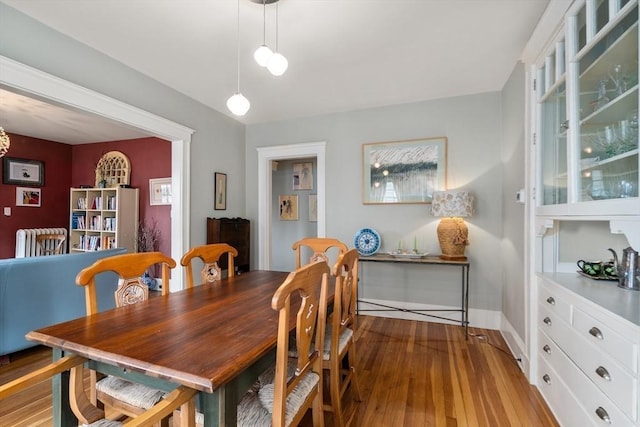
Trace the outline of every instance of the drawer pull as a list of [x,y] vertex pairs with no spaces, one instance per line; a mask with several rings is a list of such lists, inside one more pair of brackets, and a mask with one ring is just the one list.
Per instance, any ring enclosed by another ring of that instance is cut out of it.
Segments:
[[603,340],[603,336],[601,331],[596,327],[592,327],[589,331],[589,333],[593,336],[598,339]]
[[600,377],[608,381],[611,381],[611,378],[609,373],[605,367],[599,366],[595,371]]
[[549,317],[545,317],[543,320],[543,322],[547,325],[551,326],[552,322],[550,318]]
[[600,407],[598,407],[595,412],[598,416],[601,419],[608,424],[611,424],[611,420],[607,412],[604,408]]
[[552,297],[548,297],[545,301],[551,305],[555,305],[555,299]]
[[542,378],[544,382],[550,385],[551,385],[551,380],[549,375],[548,374],[544,374]]
[[544,352],[548,354],[551,354],[551,347],[550,349],[549,345],[544,345],[543,348]]

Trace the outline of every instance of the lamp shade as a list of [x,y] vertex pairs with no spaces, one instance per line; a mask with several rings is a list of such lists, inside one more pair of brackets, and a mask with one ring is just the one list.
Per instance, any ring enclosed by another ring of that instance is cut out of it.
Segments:
[[437,191],[432,194],[431,212],[430,212],[433,216],[440,217],[470,217],[473,213],[473,196],[467,191]]

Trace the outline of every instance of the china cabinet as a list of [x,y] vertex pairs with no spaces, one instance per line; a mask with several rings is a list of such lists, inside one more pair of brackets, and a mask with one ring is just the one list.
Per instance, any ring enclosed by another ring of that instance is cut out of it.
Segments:
[[585,216],[602,215],[640,215],[638,137],[638,0],[591,0],[586,2],[576,2],[565,18],[563,27],[537,67],[535,81],[537,104],[537,127],[534,138],[538,151],[538,170],[536,199],[538,215],[554,216],[571,215]]
[[131,252],[136,252],[136,237],[138,222],[138,189],[128,188],[71,188],[70,193],[70,221],[69,246],[70,252],[82,252],[116,248],[126,248]]
[[[236,274],[250,271],[250,221],[242,218],[207,218],[207,223],[206,227],[207,233],[206,240],[207,244],[220,243],[227,243],[235,248],[238,252],[238,256],[235,258],[234,263],[236,270]],[[222,269],[227,269],[227,260],[223,257],[220,261],[220,265]]]
[[[546,47],[530,70],[533,83],[532,118],[531,199],[535,203],[530,212],[532,225],[528,266],[529,278],[529,379],[537,386],[561,425],[574,426],[620,425],[640,427],[640,293],[618,288],[615,284],[581,277],[576,271],[574,254],[595,252],[589,245],[607,251],[607,238],[620,233],[636,249],[640,247],[640,223],[638,117],[638,0],[575,0],[557,19],[558,24]],[[604,223],[609,227],[604,239],[590,239],[588,233],[598,231]],[[580,237],[570,231],[582,228],[590,230]],[[567,224],[581,224],[573,228]]]

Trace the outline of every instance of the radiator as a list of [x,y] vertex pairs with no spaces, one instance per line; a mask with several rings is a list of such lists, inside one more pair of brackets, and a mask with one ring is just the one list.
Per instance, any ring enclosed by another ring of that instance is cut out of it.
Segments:
[[[39,256],[41,255],[40,251],[40,247],[36,241],[36,236],[42,234],[62,234],[67,235],[67,229],[63,228],[36,228],[34,229],[19,229],[16,233],[16,239],[15,258],[19,258]],[[67,242],[65,242],[62,249],[62,253],[66,253]],[[44,244],[49,245],[53,244],[53,242],[49,241]],[[45,249],[53,249],[53,247],[51,248],[45,247]]]

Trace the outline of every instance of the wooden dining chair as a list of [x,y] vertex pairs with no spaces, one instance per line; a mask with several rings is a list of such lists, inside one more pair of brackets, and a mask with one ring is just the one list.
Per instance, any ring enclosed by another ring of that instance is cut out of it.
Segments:
[[[292,272],[274,294],[271,305],[274,310],[278,312],[278,326],[275,368],[268,370],[260,376],[259,380],[241,400],[237,408],[238,418],[238,426],[268,426],[281,427],[298,425],[308,409],[312,409],[314,427],[324,426],[322,383],[322,361],[326,316],[329,268],[325,262],[319,262],[302,267]],[[296,360],[291,360],[288,355],[290,335],[291,318],[295,318],[295,331],[297,352],[299,356]],[[292,297],[296,292],[302,300],[299,304],[292,304]]]
[[[142,282],[141,276],[151,267],[158,264],[162,265],[162,295],[167,295],[169,288],[169,268],[176,268],[176,261],[160,252],[142,252],[117,255],[98,260],[78,273],[76,280],[77,285],[85,287],[85,298],[87,315],[98,313],[98,305],[95,280],[96,275],[106,272],[114,272],[119,276],[118,285],[114,295],[117,307],[133,304],[148,299],[148,286]],[[105,407],[110,407],[116,412],[132,417],[140,415],[166,396],[164,391],[158,390],[114,376],[107,376],[99,380],[95,371],[91,371],[90,401],[94,406],[101,402]]]
[[325,410],[332,412],[335,426],[340,427],[350,424],[351,420],[345,420],[343,397],[350,384],[355,399],[359,403],[362,399],[355,368],[356,353],[354,336],[356,312],[358,276],[358,253],[356,249],[352,249],[339,256],[332,272],[335,277],[335,290],[332,314],[326,329],[323,359],[323,368],[329,379],[327,383],[329,389],[330,401],[324,405]]
[[296,242],[292,245],[292,249],[295,251],[296,261],[296,268],[299,268],[303,265],[302,260],[302,252],[306,250],[311,250],[312,254],[307,263],[311,263],[323,260],[329,263],[327,252],[333,248],[337,249],[338,254],[342,254],[348,250],[347,245],[337,239],[329,238],[307,237]]
[[238,251],[233,247],[225,243],[218,243],[194,247],[184,254],[180,262],[182,266],[186,268],[186,287],[190,288],[194,286],[193,262],[194,258],[200,258],[205,264],[201,273],[201,283],[212,283],[222,278],[222,271],[219,265],[220,258],[226,253],[228,256],[228,277],[232,277],[235,275],[234,258],[238,255]]
[[45,255],[55,255],[64,253],[63,248],[64,243],[65,245],[66,237],[64,234],[41,234],[36,236],[36,241],[40,249],[40,254],[44,256]]
[[[107,420],[104,411],[92,404],[87,397],[84,387],[84,364],[88,359],[75,355],[69,355],[0,386],[0,401],[19,392],[26,390],[30,387],[47,380],[58,374],[68,371],[70,372],[69,379],[69,404],[74,414],[84,426],[114,427],[118,426],[137,427],[148,426],[168,417],[179,406],[184,411],[188,411],[193,402],[193,398],[198,391],[181,385],[171,392],[161,401],[137,417],[123,422]],[[189,425],[183,424],[189,427],[193,426],[193,422]]]

